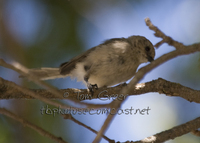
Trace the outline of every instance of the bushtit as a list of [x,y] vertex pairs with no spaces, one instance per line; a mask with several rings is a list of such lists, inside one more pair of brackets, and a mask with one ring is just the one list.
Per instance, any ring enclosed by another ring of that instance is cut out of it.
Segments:
[[56,78],[60,78],[68,76],[77,78],[78,81],[83,81],[87,86],[90,91],[92,91],[93,87],[101,87],[106,86],[106,87],[115,85],[126,81],[133,77],[139,65],[142,63],[150,62],[154,60],[155,52],[154,48],[152,44],[149,40],[144,37],[140,36],[131,36],[127,38],[116,38],[107,40],[101,44],[88,50],[81,54],[73,58],[68,62],[61,64],[59,68],[52,68],[30,69],[28,73],[32,73],[39,77],[42,80],[52,79]]

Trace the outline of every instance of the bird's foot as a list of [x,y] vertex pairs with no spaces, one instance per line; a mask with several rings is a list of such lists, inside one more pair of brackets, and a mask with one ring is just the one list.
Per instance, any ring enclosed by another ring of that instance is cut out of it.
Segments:
[[89,84],[88,87],[89,90],[92,96],[93,96],[94,92],[94,89],[98,89],[98,88],[97,84],[91,85],[93,84]]

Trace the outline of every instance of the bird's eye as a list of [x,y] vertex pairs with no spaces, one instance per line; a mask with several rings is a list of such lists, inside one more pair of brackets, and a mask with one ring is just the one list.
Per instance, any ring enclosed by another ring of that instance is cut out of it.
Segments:
[[147,52],[150,51],[150,47],[148,46],[146,47],[145,48],[145,49]]

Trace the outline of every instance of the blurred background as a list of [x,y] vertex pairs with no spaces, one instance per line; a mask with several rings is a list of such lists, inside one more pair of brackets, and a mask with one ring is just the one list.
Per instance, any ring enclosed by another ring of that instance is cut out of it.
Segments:
[[[84,51],[99,44],[105,40],[110,38],[127,37],[133,35],[141,35],[147,37],[154,45],[162,39],[153,36],[153,31],[149,30],[144,21],[145,17],[149,17],[154,25],[158,26],[165,34],[186,45],[200,42],[200,20],[199,16],[200,10],[200,1],[196,0],[153,0],[149,1],[145,0],[72,0],[0,0],[0,58],[2,58],[7,62],[11,63],[15,61],[19,62],[28,68],[49,67],[58,67],[61,63],[65,62]],[[122,109],[130,108],[139,109],[150,108],[149,115],[143,115],[139,114],[133,115],[116,115],[105,135],[114,140],[123,142],[128,140],[136,141],[189,121],[200,116],[200,105],[195,103],[191,103],[179,97],[171,97],[156,93],[150,93],[143,95],[129,97],[127,101],[123,104]],[[95,134],[69,120],[65,120],[59,115],[41,115],[40,109],[47,106],[46,104],[37,100],[0,100],[0,108],[4,107],[46,130],[70,143],[80,142],[89,143],[95,138]],[[178,57],[167,62],[156,68],[146,75],[141,82],[151,81],[160,77],[170,81],[178,83],[196,90],[200,90],[200,80],[199,53]],[[0,114],[0,143],[26,143],[45,142],[52,143],[55,142],[45,137],[13,120]],[[0,66],[0,75],[5,79],[11,81],[28,88],[41,88],[29,81],[17,78],[20,74]],[[76,119],[97,130],[99,130],[107,116],[105,115],[73,115]],[[60,89],[69,88],[86,88],[83,84],[69,78],[47,81]],[[189,133],[173,140],[167,141],[167,143],[199,143],[200,139],[194,136]],[[156,58],[175,49],[165,44],[156,50]],[[103,101],[95,100],[94,103],[106,103]],[[107,143],[103,138],[100,143]],[[56,108],[49,105],[47,105],[52,108]],[[143,64],[140,67],[147,65]]]

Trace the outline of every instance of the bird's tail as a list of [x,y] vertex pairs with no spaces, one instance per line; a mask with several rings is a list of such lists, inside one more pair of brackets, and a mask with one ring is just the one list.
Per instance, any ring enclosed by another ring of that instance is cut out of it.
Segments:
[[[36,76],[40,79],[42,80],[46,80],[58,78],[63,78],[67,76],[70,76],[68,75],[61,75],[59,69],[60,68],[53,68],[43,67],[45,68],[35,69],[29,69],[28,74],[32,74]],[[23,77],[25,76],[21,76],[19,77]]]

